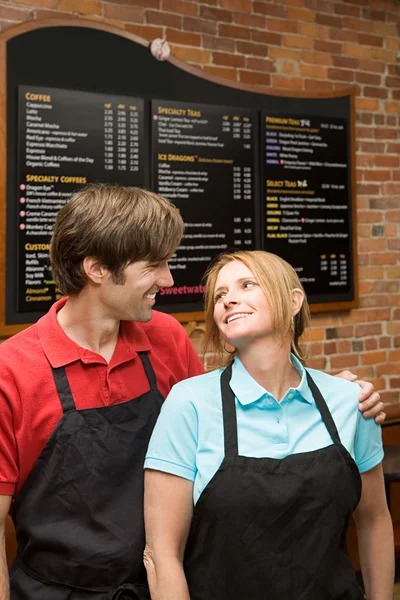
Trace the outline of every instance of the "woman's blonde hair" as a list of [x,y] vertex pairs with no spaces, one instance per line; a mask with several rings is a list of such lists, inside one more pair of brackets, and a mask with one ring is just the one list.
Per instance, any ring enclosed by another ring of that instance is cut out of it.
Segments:
[[234,354],[226,350],[224,341],[214,320],[214,296],[217,278],[219,273],[224,266],[233,261],[240,261],[252,272],[267,300],[272,314],[272,323],[275,333],[279,338],[284,339],[289,336],[291,343],[291,350],[300,361],[304,362],[305,356],[299,345],[299,339],[310,322],[310,314],[307,300],[304,293],[304,301],[300,310],[293,318],[292,313],[292,291],[297,288],[304,290],[296,273],[292,266],[277,255],[262,251],[241,251],[234,253],[220,255],[210,267],[205,276],[206,293],[205,298],[205,322],[204,353],[211,349],[217,353],[217,367],[225,366],[233,362]]

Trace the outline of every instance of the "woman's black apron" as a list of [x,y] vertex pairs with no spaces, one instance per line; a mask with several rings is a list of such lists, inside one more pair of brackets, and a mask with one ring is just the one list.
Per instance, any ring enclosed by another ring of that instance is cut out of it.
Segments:
[[150,384],[150,390],[137,398],[120,404],[81,410],[76,409],[64,367],[53,369],[53,375],[63,411],[63,415],[17,496],[13,508],[13,515],[18,543],[18,554],[10,572],[11,600],[91,600],[144,599],[149,597],[143,560],[144,540],[143,501],[143,466],[148,443],[164,398],[157,388],[156,377],[147,353],[141,352],[139,356]]
[[191,600],[362,600],[364,596],[357,582],[345,549],[345,535],[349,520],[360,499],[361,491],[361,479],[356,464],[341,443],[334,421],[320,392],[307,372],[307,380],[324,423],[333,441],[333,445],[314,451],[291,455],[283,459],[245,457],[238,454],[238,443],[235,398],[230,386],[231,367],[222,372],[221,383],[225,448],[225,457],[219,469],[202,493],[196,505],[185,554],[184,564]]

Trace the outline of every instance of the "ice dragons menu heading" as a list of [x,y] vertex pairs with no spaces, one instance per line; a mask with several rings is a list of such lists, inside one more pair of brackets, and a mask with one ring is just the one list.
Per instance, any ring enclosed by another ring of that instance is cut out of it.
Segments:
[[351,219],[346,121],[344,119],[278,115],[263,112],[264,136],[263,180],[265,205],[265,221],[264,248],[279,255],[290,263],[296,270],[311,302],[329,301],[340,295],[344,301],[347,293],[352,300]]
[[38,87],[19,86],[18,123],[18,189],[16,201],[18,206],[18,279],[17,304],[19,312],[42,311],[47,310],[50,304],[60,296],[51,275],[49,264],[49,242],[56,214],[76,189],[91,181],[110,181],[125,185],[144,187],[144,162],[142,153],[144,134],[144,101],[138,98]]
[[258,135],[258,114],[250,109],[166,101],[152,101],[152,189],[174,202],[181,212],[185,225],[184,239],[169,263],[174,280],[174,287],[160,290],[157,304],[166,304],[201,301],[203,293],[202,280],[205,270],[215,256],[229,249],[253,249],[255,245],[255,207],[257,202],[255,190],[255,168],[256,152],[255,141]]

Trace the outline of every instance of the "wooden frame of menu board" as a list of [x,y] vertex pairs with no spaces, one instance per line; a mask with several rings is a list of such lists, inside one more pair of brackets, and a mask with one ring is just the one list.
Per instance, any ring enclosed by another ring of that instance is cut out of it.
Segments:
[[[8,29],[0,34],[0,296],[0,336],[8,336],[18,332],[42,315],[34,312],[19,316],[16,322],[13,305],[14,295],[10,281],[17,266],[9,245],[16,229],[16,219],[13,230],[10,224],[14,207],[17,180],[14,166],[17,143],[15,97],[17,85],[30,85],[116,94],[128,94],[146,98],[149,103],[151,99],[162,98],[167,101],[196,102],[207,104],[210,97],[216,98],[215,104],[219,106],[237,106],[256,110],[261,113],[267,99],[276,108],[284,104],[289,115],[300,110],[299,103],[306,103],[309,111],[322,113],[327,108],[330,116],[334,117],[337,104],[346,117],[348,128],[348,153],[350,165],[349,186],[350,215],[352,299],[318,302],[311,304],[312,312],[346,310],[358,306],[358,286],[356,254],[356,209],[354,199],[355,163],[354,110],[355,89],[351,88],[316,94],[296,91],[295,99],[290,90],[275,90],[265,86],[251,86],[221,78],[204,72],[173,57],[162,63],[153,59],[148,51],[148,42],[128,32],[106,24],[85,19],[59,17],[27,22]],[[182,322],[202,321],[205,316],[200,306],[188,303],[184,305],[172,305],[168,311]],[[63,71],[61,54],[55,40],[56,32],[64,41],[73,35],[68,45],[69,54],[76,72]],[[34,38],[53,41],[54,46],[48,46],[46,53],[40,56],[33,68],[29,43],[34,43]],[[80,61],[74,62],[70,56],[83,34],[89,38]],[[98,43],[102,34],[107,34],[109,58],[103,53],[100,58],[91,42]],[[61,68],[50,71],[51,55],[56,55]],[[126,77],[126,65],[139,65],[130,77]],[[14,60],[21,45],[23,58],[18,55],[18,68],[14,69]],[[175,77],[176,96],[171,92],[170,77]],[[113,45],[128,54],[113,56]],[[152,61],[148,68],[142,68],[143,58]],[[151,72],[151,82],[142,83],[142,79],[148,77],[146,70]],[[131,60],[135,53],[140,55],[140,60]],[[101,75],[95,80],[99,67],[100,62]],[[115,72],[114,80],[109,80],[110,74]],[[323,108],[317,103],[327,101]],[[26,61],[29,74],[23,68]],[[261,234],[257,247],[261,244]],[[117,82],[118,73],[122,74]]]

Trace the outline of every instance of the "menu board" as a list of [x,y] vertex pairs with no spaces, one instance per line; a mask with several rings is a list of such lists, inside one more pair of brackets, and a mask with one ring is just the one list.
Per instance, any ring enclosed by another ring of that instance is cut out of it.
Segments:
[[172,201],[179,208],[185,223],[185,233],[181,244],[169,262],[174,281],[173,287],[161,289],[158,295],[157,305],[181,302],[189,303],[202,301],[204,291],[202,280],[205,271],[215,256],[228,250],[250,250],[256,247],[256,225],[255,221],[257,201],[255,164],[258,159],[258,140],[259,122],[257,112],[247,109],[231,107],[157,100],[152,102],[152,189]]
[[304,287],[310,302],[316,302],[334,300],[339,293],[342,300],[353,298],[351,201],[349,179],[348,133],[345,119],[278,114],[264,111],[262,115],[264,134],[263,180],[265,208],[265,232],[263,238],[265,249],[277,254],[286,260],[295,268]]
[[18,256],[17,306],[19,312],[45,311],[60,295],[52,278],[49,263],[49,243],[57,212],[80,186],[92,181],[109,181],[125,185],[143,187],[145,178],[145,163],[142,151],[144,138],[144,102],[141,98],[21,85],[18,90],[18,186],[16,201],[18,208],[17,232]]

